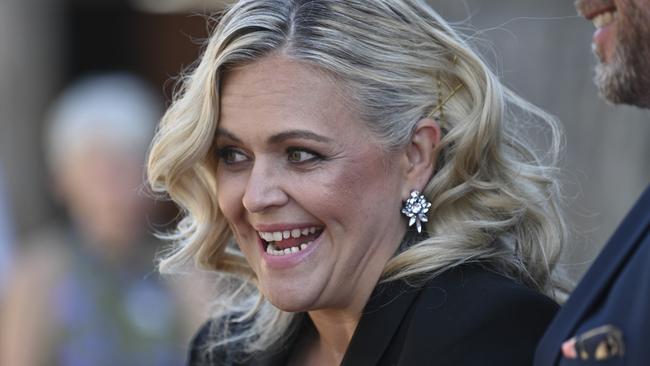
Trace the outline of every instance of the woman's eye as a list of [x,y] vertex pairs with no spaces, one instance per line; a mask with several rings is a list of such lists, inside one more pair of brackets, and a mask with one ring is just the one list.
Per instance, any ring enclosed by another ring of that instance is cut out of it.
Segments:
[[218,157],[222,160],[227,164],[234,164],[246,161],[248,158],[244,153],[236,149],[232,148],[224,148],[218,150]]
[[292,163],[301,163],[313,161],[320,159],[320,155],[310,151],[302,149],[289,149],[288,154],[288,161]]

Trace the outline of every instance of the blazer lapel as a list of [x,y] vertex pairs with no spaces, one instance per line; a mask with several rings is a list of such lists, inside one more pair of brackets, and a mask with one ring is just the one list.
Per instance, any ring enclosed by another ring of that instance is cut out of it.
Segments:
[[589,313],[589,309],[593,307],[606,293],[611,284],[616,279],[616,275],[634,253],[640,238],[650,226],[650,188],[649,186],[616,231],[587,273],[580,282],[551,324],[547,332],[541,341],[536,360],[538,365],[552,365],[556,363],[560,355],[561,343],[570,338],[578,325]]
[[376,365],[387,348],[393,336],[401,323],[404,316],[420,290],[399,280],[378,285],[369,300],[363,312],[357,327],[342,361],[341,366]]

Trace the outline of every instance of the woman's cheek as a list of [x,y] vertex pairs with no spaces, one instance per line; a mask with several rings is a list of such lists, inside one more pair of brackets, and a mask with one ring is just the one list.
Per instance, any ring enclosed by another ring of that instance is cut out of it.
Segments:
[[221,171],[217,173],[217,194],[218,206],[230,224],[235,225],[235,218],[240,215],[239,211],[243,210],[242,199],[246,185],[246,181],[228,172]]

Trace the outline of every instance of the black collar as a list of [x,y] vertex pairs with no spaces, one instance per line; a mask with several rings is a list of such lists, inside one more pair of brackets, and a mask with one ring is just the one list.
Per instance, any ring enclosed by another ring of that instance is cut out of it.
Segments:
[[381,358],[402,321],[405,315],[419,293],[419,288],[413,287],[401,280],[378,284],[373,292],[363,312],[341,364],[342,366],[365,365],[375,365]]

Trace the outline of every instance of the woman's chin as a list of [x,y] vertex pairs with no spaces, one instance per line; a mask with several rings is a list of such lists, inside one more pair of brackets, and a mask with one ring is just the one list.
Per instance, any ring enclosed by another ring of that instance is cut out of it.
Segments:
[[320,291],[314,291],[314,288],[306,289],[301,286],[267,286],[262,292],[272,305],[285,312],[305,312],[313,309],[316,305]]
[[268,297],[269,302],[274,306],[279,309],[286,312],[305,312],[313,309],[313,301],[309,301],[308,299],[301,299],[295,298],[285,297],[279,296]]

